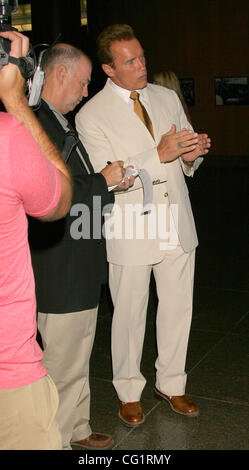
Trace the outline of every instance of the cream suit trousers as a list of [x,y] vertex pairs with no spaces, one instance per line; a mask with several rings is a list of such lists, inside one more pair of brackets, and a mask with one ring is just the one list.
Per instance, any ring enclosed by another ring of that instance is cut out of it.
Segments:
[[80,440],[89,436],[92,432],[89,424],[90,414],[89,363],[95,334],[98,308],[66,314],[50,314],[38,313],[38,326],[42,339],[44,350],[44,357],[43,362],[53,380],[56,385],[59,395],[59,406],[56,417],[62,436],[62,444],[63,450],[71,450],[70,441]]
[[151,272],[153,270],[156,284],[158,299],[158,306],[156,324],[158,355],[156,362],[156,387],[167,395],[183,395],[185,391],[186,378],[185,367],[187,347],[192,316],[192,308],[195,250],[186,254],[179,245],[173,250],[166,250],[164,260],[157,264],[148,266],[123,266],[111,264],[109,272],[110,276],[110,288],[114,306],[112,329],[113,384],[121,401],[128,402],[139,401],[146,381],[140,371],[140,365],[143,347]]

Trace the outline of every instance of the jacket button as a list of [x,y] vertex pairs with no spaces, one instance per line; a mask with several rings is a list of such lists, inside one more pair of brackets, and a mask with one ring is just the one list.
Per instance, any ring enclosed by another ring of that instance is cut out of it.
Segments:
[[164,197],[168,197],[168,193],[166,193],[168,192],[164,193]]

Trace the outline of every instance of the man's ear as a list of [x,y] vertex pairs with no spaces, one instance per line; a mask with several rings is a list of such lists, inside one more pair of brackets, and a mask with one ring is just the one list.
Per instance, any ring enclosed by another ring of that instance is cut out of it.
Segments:
[[112,77],[114,74],[114,69],[110,66],[112,65],[106,64],[102,64],[102,68],[103,70],[106,74],[107,75],[110,77]]
[[62,64],[59,64],[56,69],[56,76],[59,83],[63,83],[65,79],[68,74],[67,68]]

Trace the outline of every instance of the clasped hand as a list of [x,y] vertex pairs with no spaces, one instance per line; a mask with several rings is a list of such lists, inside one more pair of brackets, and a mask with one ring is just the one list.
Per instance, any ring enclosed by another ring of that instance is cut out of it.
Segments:
[[160,161],[164,163],[170,162],[175,160],[181,156],[185,162],[192,162],[201,155],[207,154],[211,145],[211,141],[207,134],[198,134],[192,130],[184,129],[176,133],[176,126],[173,124],[170,130],[162,136],[157,148]]

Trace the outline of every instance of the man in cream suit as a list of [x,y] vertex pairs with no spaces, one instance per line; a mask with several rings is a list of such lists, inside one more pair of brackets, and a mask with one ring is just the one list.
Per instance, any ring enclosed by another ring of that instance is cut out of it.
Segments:
[[[142,214],[143,194],[140,178],[136,178],[134,186],[126,191],[117,191],[113,211],[105,225],[109,266],[109,279],[114,308],[112,335],[113,383],[120,401],[119,417],[128,426],[137,426],[145,421],[140,399],[146,381],[140,371],[151,271],[153,270],[158,294],[157,329],[158,357],[156,363],[156,381],[155,392],[168,402],[174,411],[189,417],[198,416],[198,408],[185,393],[186,380],[185,363],[192,311],[195,248],[198,244],[193,217],[184,175],[192,176],[202,160],[199,156],[207,153],[210,146],[208,135],[195,133],[188,122],[180,102],[175,92],[157,85],[148,84],[144,52],[131,27],[127,25],[112,25],[102,32],[98,40],[99,54],[103,69],[109,78],[104,88],[81,108],[76,117],[77,130],[90,156],[95,171],[99,171],[107,161],[124,160],[125,166],[130,165],[139,170],[147,170],[153,185],[153,202],[148,211]],[[149,116],[153,128],[151,134],[135,111],[134,101],[129,97],[132,91],[139,91],[139,97]]]

